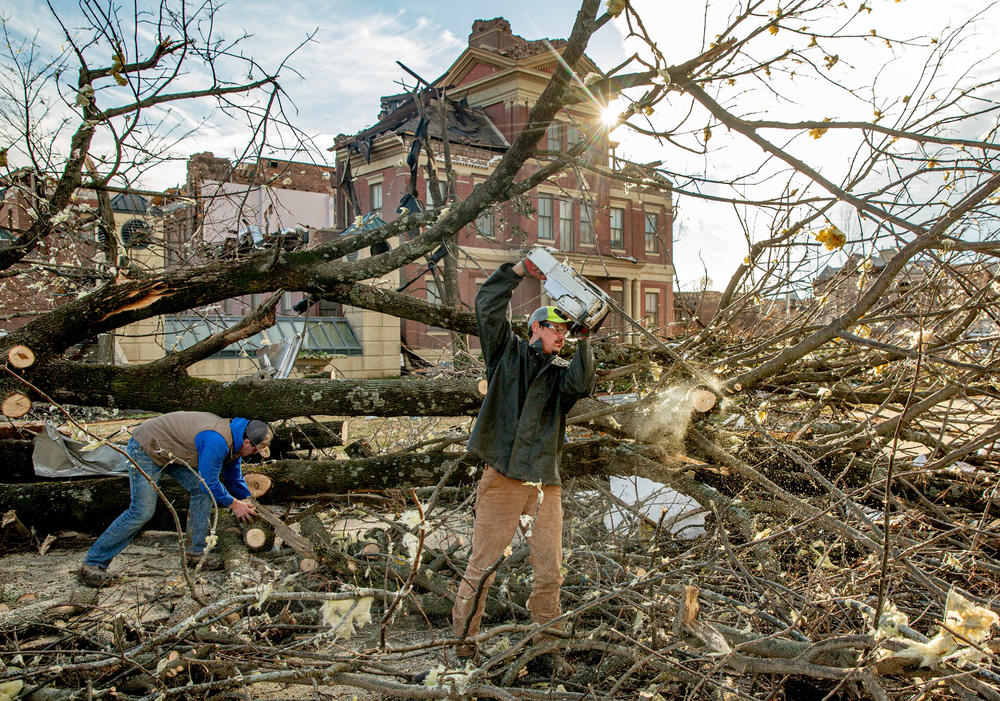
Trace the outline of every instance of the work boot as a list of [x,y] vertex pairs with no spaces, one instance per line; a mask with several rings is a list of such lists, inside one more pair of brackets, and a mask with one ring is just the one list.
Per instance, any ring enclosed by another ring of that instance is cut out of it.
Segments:
[[552,680],[565,680],[571,678],[575,672],[574,668],[565,658],[562,654],[554,652],[550,652],[541,654],[528,662],[527,669],[529,673]]
[[190,568],[194,568],[201,564],[201,571],[214,571],[223,569],[224,565],[222,557],[214,553],[201,553],[197,554],[188,552],[186,556],[187,563]]
[[89,565],[84,563],[77,572],[77,578],[83,584],[90,587],[97,588],[101,587],[107,584],[111,581],[112,577],[105,568]]

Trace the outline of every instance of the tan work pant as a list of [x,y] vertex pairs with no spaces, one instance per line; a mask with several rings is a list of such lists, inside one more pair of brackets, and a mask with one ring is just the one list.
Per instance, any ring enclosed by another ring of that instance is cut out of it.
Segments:
[[533,588],[527,604],[534,623],[545,623],[561,615],[559,600],[561,583],[562,525],[561,486],[545,485],[541,488],[506,476],[487,465],[477,488],[472,549],[467,570],[459,586],[452,614],[454,635],[460,636],[470,615],[477,590],[483,588],[468,628],[468,636],[478,634],[488,589],[494,578],[493,573],[480,585],[484,573],[492,567],[511,543],[523,514],[534,518],[526,528],[530,533],[527,537],[533,574]]

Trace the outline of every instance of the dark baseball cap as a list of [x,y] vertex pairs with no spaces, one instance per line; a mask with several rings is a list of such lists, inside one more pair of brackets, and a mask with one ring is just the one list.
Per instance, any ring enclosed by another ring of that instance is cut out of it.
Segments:
[[251,420],[248,423],[244,433],[245,438],[251,442],[257,449],[259,454],[264,458],[268,458],[270,454],[269,445],[273,437],[273,432],[268,424],[259,420]]

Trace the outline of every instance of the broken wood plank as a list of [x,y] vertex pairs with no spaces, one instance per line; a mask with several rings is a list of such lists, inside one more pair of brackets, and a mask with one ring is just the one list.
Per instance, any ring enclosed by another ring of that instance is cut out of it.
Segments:
[[303,558],[317,559],[309,540],[293,530],[286,524],[271,510],[266,506],[254,502],[258,516],[273,527],[276,535]]

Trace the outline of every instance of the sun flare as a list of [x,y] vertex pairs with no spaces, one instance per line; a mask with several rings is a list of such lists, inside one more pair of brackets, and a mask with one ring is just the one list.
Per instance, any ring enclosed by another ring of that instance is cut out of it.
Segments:
[[604,125],[608,127],[613,127],[619,124],[620,111],[616,105],[608,105],[602,109],[601,116],[601,120]]

